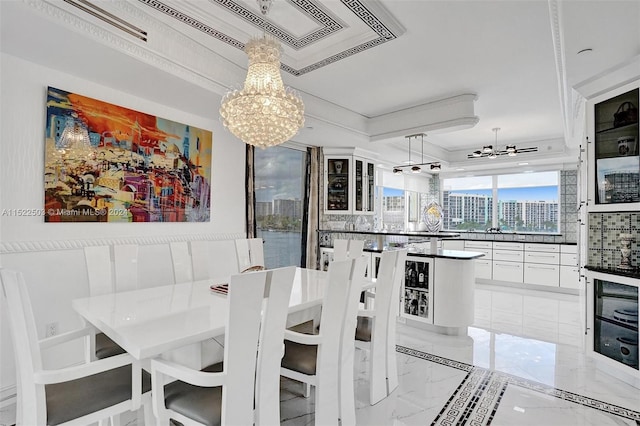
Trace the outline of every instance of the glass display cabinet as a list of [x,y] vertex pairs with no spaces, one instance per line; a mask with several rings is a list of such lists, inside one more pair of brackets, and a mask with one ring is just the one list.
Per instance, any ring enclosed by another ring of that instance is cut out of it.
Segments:
[[433,260],[424,258],[410,258],[405,263],[405,271],[401,296],[401,316],[432,324],[433,324]]
[[640,202],[640,153],[638,148],[639,130],[638,121],[639,89],[634,89],[598,103],[594,105],[595,198],[596,204],[631,203]]
[[326,210],[331,212],[342,213],[349,211],[349,193],[350,181],[349,177],[350,167],[350,158],[327,158],[326,163],[327,178],[326,185]]
[[331,155],[325,155],[324,168],[325,172],[324,209],[324,214],[373,214],[375,206],[375,162],[364,157],[349,155]]

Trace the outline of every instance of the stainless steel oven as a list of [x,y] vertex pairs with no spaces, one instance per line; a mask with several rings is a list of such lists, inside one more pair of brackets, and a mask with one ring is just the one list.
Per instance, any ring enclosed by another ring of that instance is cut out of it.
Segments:
[[637,370],[639,369],[638,341],[638,287],[603,280],[594,279],[594,351]]

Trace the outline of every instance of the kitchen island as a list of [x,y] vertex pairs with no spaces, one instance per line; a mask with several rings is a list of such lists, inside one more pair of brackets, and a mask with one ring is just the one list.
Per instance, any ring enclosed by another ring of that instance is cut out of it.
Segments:
[[[375,278],[381,253],[386,250],[405,247],[409,250],[405,264],[399,306],[399,316],[400,320],[414,326],[449,335],[466,335],[468,326],[473,325],[474,315],[475,259],[482,257],[485,253],[466,251],[437,249],[437,240],[456,238],[460,235],[455,233],[397,232],[392,233],[365,231],[340,231],[320,231],[328,235],[349,238],[366,239],[365,252],[370,258],[370,274]],[[327,260],[332,250],[332,239],[324,238],[321,242],[321,251]]]

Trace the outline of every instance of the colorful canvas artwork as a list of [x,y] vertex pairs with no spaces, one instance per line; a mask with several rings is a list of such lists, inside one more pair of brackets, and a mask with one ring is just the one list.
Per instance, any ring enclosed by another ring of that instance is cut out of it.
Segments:
[[57,89],[49,86],[47,96],[45,171],[45,201],[44,216],[46,222],[202,222],[210,220],[212,132]]

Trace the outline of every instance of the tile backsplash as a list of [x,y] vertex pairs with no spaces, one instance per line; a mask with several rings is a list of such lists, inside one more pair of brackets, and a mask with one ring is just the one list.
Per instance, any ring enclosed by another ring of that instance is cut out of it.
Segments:
[[640,267],[639,261],[640,255],[640,250],[639,245],[640,241],[640,212],[601,212],[596,213],[589,213],[588,220],[588,258],[587,262],[589,266],[608,269],[617,267],[621,261],[621,257],[619,237],[620,233],[635,235],[635,240],[632,244],[630,257],[632,266],[636,268]]

